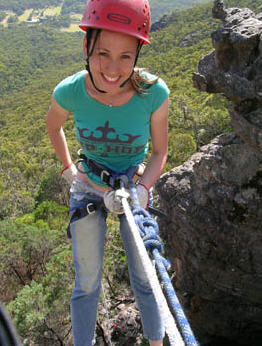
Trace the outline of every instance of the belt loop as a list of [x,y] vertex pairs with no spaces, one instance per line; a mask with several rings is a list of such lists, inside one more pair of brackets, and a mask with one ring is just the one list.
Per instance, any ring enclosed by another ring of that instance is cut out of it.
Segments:
[[87,213],[87,215],[92,214],[96,211],[95,206],[93,203],[88,203],[86,207]]
[[108,185],[110,184],[110,180],[111,174],[106,170],[102,170],[100,176],[101,181],[107,184]]

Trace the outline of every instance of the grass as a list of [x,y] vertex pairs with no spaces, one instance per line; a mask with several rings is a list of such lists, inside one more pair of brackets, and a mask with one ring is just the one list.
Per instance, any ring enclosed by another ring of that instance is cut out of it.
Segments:
[[[33,19],[34,18],[35,19],[39,17],[43,10],[43,15],[46,16],[57,16],[60,14],[61,10],[61,6],[56,6],[58,7],[50,7],[44,10],[45,9],[26,9],[23,14],[18,17],[19,22],[23,22],[27,20],[33,11],[34,13]],[[7,26],[7,21],[10,16],[15,15],[15,13],[11,11],[4,11],[8,14],[7,15],[1,22],[4,26]],[[80,18],[75,15],[73,19],[77,20]],[[68,31],[77,31],[72,28],[73,29]]]
[[7,11],[3,11],[7,14],[6,16],[0,23],[5,27],[9,26],[8,25],[8,24],[7,22],[9,17],[13,15],[15,15],[15,13],[11,11],[5,10]]
[[[23,14],[18,17],[19,22],[25,22],[29,18],[33,11],[33,19],[35,19],[39,18],[42,13],[44,15],[42,16],[50,17],[59,16],[61,11],[61,6],[56,6],[58,7],[51,7],[44,9],[26,9]],[[71,17],[73,23],[71,23],[70,27],[61,29],[62,32],[74,32],[81,31],[78,25],[82,18],[82,14],[72,14]],[[4,11],[8,14],[7,15],[1,22],[1,24],[5,26],[5,27],[8,26],[7,22],[8,18],[12,15],[16,14],[10,11]]]
[[61,28],[61,31],[64,32],[74,32],[81,31],[81,30],[78,25],[79,24],[72,24],[67,28]]
[[77,21],[81,21],[83,15],[81,14],[73,13],[75,14],[72,14],[70,15],[71,19]]
[[29,17],[33,10],[34,9],[26,9],[23,14],[18,17],[19,22],[22,22],[28,20]]
[[58,7],[50,7],[46,9],[45,10],[43,14],[45,15],[43,16],[56,16],[60,15],[61,10],[61,6],[56,6]]

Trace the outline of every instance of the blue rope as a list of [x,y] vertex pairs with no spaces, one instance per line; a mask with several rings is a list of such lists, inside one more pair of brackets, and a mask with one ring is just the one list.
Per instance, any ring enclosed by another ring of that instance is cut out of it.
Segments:
[[156,266],[167,298],[178,325],[183,338],[186,345],[191,346],[198,346],[198,342],[196,340],[188,321],[180,304],[167,271],[170,267],[170,262],[168,261],[160,254],[164,252],[164,247],[159,236],[159,229],[156,220],[144,209],[140,207],[136,189],[134,184],[131,179],[129,182],[131,194],[133,202],[132,214],[133,214],[135,221],[146,248],[148,252],[155,261]]

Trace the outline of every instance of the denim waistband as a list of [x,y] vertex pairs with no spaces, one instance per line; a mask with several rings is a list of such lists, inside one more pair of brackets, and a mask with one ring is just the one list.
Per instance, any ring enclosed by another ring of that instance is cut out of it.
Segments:
[[84,194],[88,193],[89,194],[93,194],[99,196],[99,197],[103,197],[104,193],[104,191],[97,190],[88,183],[83,181],[78,178],[76,178],[71,186],[70,190],[70,194],[73,195],[81,194],[85,193]]

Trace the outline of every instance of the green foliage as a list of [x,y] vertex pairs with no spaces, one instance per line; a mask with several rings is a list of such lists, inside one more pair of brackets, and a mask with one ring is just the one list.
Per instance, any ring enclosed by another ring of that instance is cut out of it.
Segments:
[[61,14],[65,14],[80,13],[80,14],[84,13],[84,9],[86,4],[86,0],[80,0],[76,1],[72,0],[64,0],[62,7]]
[[17,327],[18,331],[22,338],[28,339],[36,344],[41,345],[69,345],[68,341],[69,333],[71,328],[70,321],[69,305],[72,288],[73,278],[73,271],[71,257],[71,248],[68,246],[57,254],[53,256],[46,266],[46,274],[39,282],[33,281],[19,292],[16,298],[8,305],[8,309]]
[[64,14],[57,17],[52,18],[47,22],[45,22],[45,26],[48,25],[49,27],[58,28],[65,28],[69,27],[71,23],[71,19],[69,15]]
[[[61,15],[68,15],[74,13],[78,13],[82,14],[84,11],[86,0],[45,0],[44,4],[38,0],[12,0],[8,1],[6,0],[2,0],[0,6],[0,10],[10,10],[20,15],[27,9],[31,8],[36,9],[43,9],[52,6],[62,5]],[[160,2],[157,0],[149,0],[150,5],[151,9],[151,17],[153,22],[160,18],[164,14],[169,13],[176,8],[187,8],[197,4],[202,3],[209,1],[210,0],[163,0]]]
[[168,14],[176,9],[188,8],[201,3],[209,2],[211,0],[162,0],[161,2],[158,0],[149,0],[151,12],[152,23],[153,23],[160,18],[165,14]]
[[[0,184],[2,193],[0,197],[0,218],[27,213],[33,210],[35,203],[34,196],[38,194],[36,203],[40,203],[45,197],[49,200],[48,191],[46,196],[37,188],[47,173],[48,168],[53,165],[57,166],[57,160],[45,130],[45,116],[51,99],[52,89],[59,80],[79,69],[80,65],[75,66],[75,62],[82,60],[80,52],[81,51],[79,35],[61,34],[46,28],[25,28],[25,32],[17,29],[17,27],[4,29],[0,27],[0,81],[1,94],[6,96],[0,100],[0,151],[1,155]],[[57,182],[54,177],[52,186],[57,193],[53,198],[58,204],[65,204],[66,197],[68,191],[57,174]],[[72,119],[64,128],[72,130]],[[76,140],[71,136],[69,143],[75,146]],[[59,189],[63,192],[57,199]]]
[[69,191],[68,186],[64,179],[60,177],[61,168],[57,168],[57,166],[51,166],[46,169],[41,181],[41,182],[35,195],[36,207],[40,203],[46,200],[55,202],[60,205],[68,205],[69,195]]
[[68,221],[68,208],[64,206],[60,206],[53,201],[44,201],[39,204],[31,214],[26,214],[21,217],[17,218],[17,220],[23,223],[35,226],[40,229],[53,229],[62,230],[66,228]]
[[18,17],[15,15],[11,16],[10,16],[7,21],[9,24],[17,23],[18,21]]
[[14,297],[17,293],[24,285],[28,284],[33,280],[38,280],[46,274],[46,265],[52,255],[54,255],[56,249],[65,237],[64,233],[46,228],[40,228],[9,219],[5,221],[0,221],[0,279],[2,283],[1,296],[1,301],[7,301]]
[[7,15],[7,13],[3,11],[0,11],[0,23]]
[[16,13],[17,15],[21,15],[24,11],[25,10],[31,8],[41,8],[51,6],[55,6],[61,4],[62,0],[44,0],[44,7],[43,5],[43,1],[35,0],[1,0],[0,6],[0,10],[10,10]]
[[55,202],[51,201],[45,201],[40,204],[36,208],[33,213],[35,217],[35,220],[45,220],[48,224],[51,229],[55,229],[62,230],[66,226],[68,219],[68,208],[61,206],[57,205]]
[[[71,245],[62,241],[59,232],[47,230],[44,232],[18,222],[9,223],[5,221],[0,224],[0,230],[4,238],[0,240],[2,257],[0,259],[6,274],[11,275],[7,270],[11,264],[24,280],[20,285],[14,276],[9,281],[5,279],[5,290],[13,293],[12,300],[8,305],[8,309],[21,337],[24,339],[39,345],[70,345],[70,320],[69,305],[74,279],[74,272],[72,262]],[[106,247],[106,256],[104,264],[104,278],[108,292],[112,299],[123,289],[123,283],[128,284],[129,282],[124,251],[120,240],[119,223],[118,218],[110,218],[108,222],[108,227]],[[35,268],[34,273],[27,278],[21,273],[29,272],[22,268]],[[42,272],[36,272],[37,265],[41,267]],[[11,258],[7,258],[7,253],[12,254]],[[0,280],[4,276],[0,271]],[[28,218],[28,222],[32,222],[32,219]]]
[[[176,166],[180,165],[188,159],[196,150],[196,142],[195,142],[193,137],[189,134],[183,133],[177,133],[179,134],[174,134],[173,139],[173,143],[169,146],[168,165],[170,166],[166,167],[170,169],[175,165]],[[172,164],[169,163],[172,162]]]
[[[21,87],[32,86],[32,81],[35,88],[48,87],[52,87],[59,77],[62,78],[68,72],[67,65],[70,64],[72,69],[74,62],[79,62],[83,60],[80,41],[81,33],[69,34],[63,34],[44,26],[39,26],[29,27],[23,23],[18,25],[7,28],[0,26],[0,62],[4,65],[0,70],[0,91],[2,95],[8,93],[21,90]],[[28,110],[36,106],[32,98],[30,104],[19,103],[15,102],[16,108],[12,109],[18,111],[22,116]],[[32,97],[38,94],[37,90],[32,89]],[[43,96],[42,103],[47,94],[47,88]],[[48,79],[45,81],[46,73],[48,71]]]

